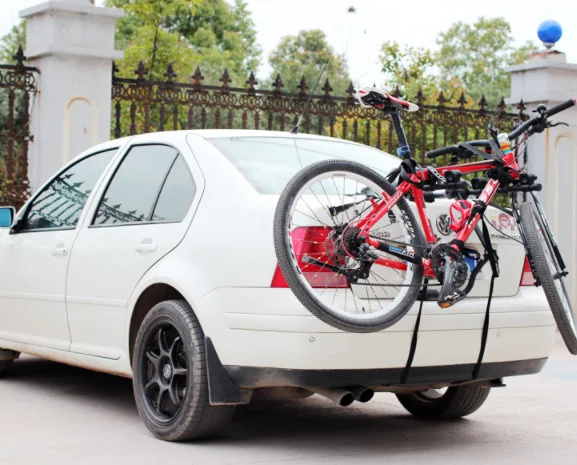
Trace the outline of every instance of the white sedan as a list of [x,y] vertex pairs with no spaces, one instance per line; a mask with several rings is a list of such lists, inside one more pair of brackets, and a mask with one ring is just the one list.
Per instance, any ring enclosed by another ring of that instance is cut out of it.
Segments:
[[[419,302],[403,320],[385,331],[369,334],[355,334],[338,331],[313,317],[292,294],[279,270],[273,246],[273,215],[280,192],[291,177],[306,164],[329,158],[354,159],[385,173],[398,165],[400,159],[363,145],[325,137],[261,131],[201,130],[147,134],[106,142],[83,153],[48,181],[15,216],[9,207],[0,210],[0,375],[5,375],[20,353],[132,378],[139,413],[150,431],[164,440],[186,440],[209,436],[230,420],[235,405],[266,398],[300,398],[316,392],[342,405],[370,400],[374,391],[396,393],[404,406],[415,416],[440,419],[464,416],[478,409],[502,377],[538,373],[544,366],[555,338],[555,324],[541,289],[534,287],[523,247],[513,239],[518,233],[510,215],[493,208],[488,210],[493,243],[500,257],[501,277],[496,280],[486,350],[476,377],[472,374],[478,361],[491,269],[485,266],[468,298],[448,310],[441,310],[434,301],[426,301],[413,362],[408,361]],[[427,206],[437,235],[447,242],[452,236],[445,217],[450,202],[441,199]],[[466,246],[482,250],[474,241]]]

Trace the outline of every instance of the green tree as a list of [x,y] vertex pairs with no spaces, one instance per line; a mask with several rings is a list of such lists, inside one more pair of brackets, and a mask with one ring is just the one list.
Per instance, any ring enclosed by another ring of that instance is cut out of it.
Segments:
[[232,6],[224,0],[173,0],[169,2],[160,0],[107,0],[105,5],[124,8],[127,13],[125,17],[118,21],[116,39],[117,47],[125,51],[125,59],[119,63],[123,75],[131,75],[139,60],[143,60],[149,69],[149,77],[161,78],[169,62],[174,64],[175,69],[182,79],[191,75],[197,65],[201,66],[207,84],[218,84],[225,67],[235,82],[243,85],[249,71],[257,71],[261,51],[256,41],[256,31],[245,0],[236,0]]
[[5,64],[13,64],[16,62],[13,58],[17,51],[20,44],[24,49],[26,42],[26,24],[25,20],[21,20],[18,24],[12,27],[10,31],[0,39],[0,63]]
[[317,95],[324,82],[328,79],[333,90],[332,95],[343,97],[350,83],[347,64],[344,56],[337,54],[328,42],[325,33],[320,30],[302,30],[298,35],[284,37],[268,59],[272,69],[271,82],[279,73],[284,84],[283,90],[289,92],[296,92],[303,75],[311,91],[312,90],[325,64],[327,65],[320,84],[316,91]]
[[437,43],[440,48],[437,64],[442,82],[447,82],[454,78],[461,80],[469,94],[477,101],[484,94],[490,105],[496,105],[502,96],[508,95],[510,88],[510,76],[505,70],[506,66],[520,63],[527,60],[532,52],[536,51],[536,46],[529,41],[520,47],[516,47],[510,24],[503,18],[490,18],[480,17],[473,25],[460,22],[454,23],[449,29],[438,36]]

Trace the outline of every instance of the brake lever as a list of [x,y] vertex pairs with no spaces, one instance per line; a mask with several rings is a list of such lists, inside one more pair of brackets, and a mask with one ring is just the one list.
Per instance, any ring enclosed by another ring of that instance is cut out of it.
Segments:
[[568,123],[564,122],[558,122],[554,124],[549,123],[547,127],[550,128],[562,125],[565,126],[569,126]]

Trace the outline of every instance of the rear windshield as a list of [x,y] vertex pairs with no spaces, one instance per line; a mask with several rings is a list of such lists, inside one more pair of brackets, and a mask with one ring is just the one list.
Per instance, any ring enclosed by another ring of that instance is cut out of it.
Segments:
[[280,194],[288,182],[301,168],[315,162],[327,159],[343,159],[355,161],[369,166],[385,175],[399,165],[399,161],[386,153],[370,147],[343,142],[326,140],[281,138],[267,137],[237,137],[211,139],[207,140],[218,149],[253,186],[260,194]]

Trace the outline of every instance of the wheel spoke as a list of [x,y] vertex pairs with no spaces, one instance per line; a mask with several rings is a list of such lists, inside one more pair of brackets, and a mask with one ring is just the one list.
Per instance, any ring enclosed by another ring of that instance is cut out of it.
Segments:
[[188,374],[188,369],[186,368],[175,367],[173,369],[173,376],[187,376]]
[[172,343],[169,350],[169,355],[173,365],[175,366],[177,361],[177,354],[175,354],[175,351],[178,346],[181,342],[181,337],[177,336]]
[[155,376],[151,379],[148,382],[145,387],[146,390],[150,390],[152,387],[157,386],[160,388],[160,382],[156,373]]
[[158,386],[160,387],[156,402],[156,408],[159,414],[164,415],[168,413],[166,409],[166,401],[169,396],[169,392],[168,394],[169,388],[167,387]]
[[171,401],[174,405],[174,406],[179,407],[181,403],[181,400],[178,394],[178,390],[177,383],[173,382],[172,382],[168,389],[169,396]]
[[170,355],[170,349],[166,340],[166,332],[164,328],[160,328],[158,332],[158,343],[161,355]]
[[147,359],[151,362],[155,369],[157,375],[158,374],[160,357],[152,352],[153,351],[147,351],[146,354]]

